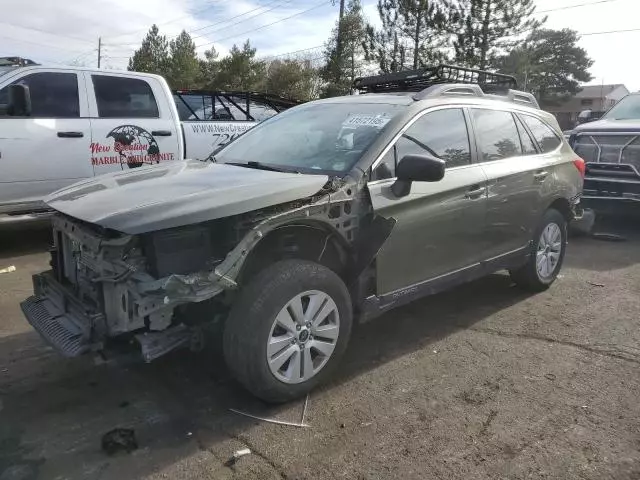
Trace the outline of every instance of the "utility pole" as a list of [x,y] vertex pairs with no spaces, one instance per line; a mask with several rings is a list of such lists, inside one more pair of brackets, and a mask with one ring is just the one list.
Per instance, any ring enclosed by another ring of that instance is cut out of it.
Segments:
[[100,68],[101,66],[101,53],[102,46],[101,37],[99,37],[98,42],[98,56],[97,67]]
[[345,0],[340,0],[339,15],[338,29],[337,40],[337,54],[338,58],[341,58],[342,48],[342,37],[343,33],[342,28],[342,21],[344,14],[345,4]]

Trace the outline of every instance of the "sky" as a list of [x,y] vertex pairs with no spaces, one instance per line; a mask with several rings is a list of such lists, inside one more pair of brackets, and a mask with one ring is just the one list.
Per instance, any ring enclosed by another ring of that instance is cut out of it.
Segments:
[[[0,19],[0,56],[19,56],[32,59],[40,63],[96,66],[98,37],[102,38],[103,67],[121,69],[126,67],[128,59],[153,23],[157,24],[162,34],[172,37],[184,29],[191,33],[200,53],[213,46],[224,56],[234,43],[241,44],[248,38],[257,49],[259,57],[267,58],[286,53],[304,50],[311,55],[322,55],[321,47],[329,36],[338,16],[338,5],[329,0],[65,0],[0,0],[2,15]],[[640,0],[535,0],[539,17],[548,16],[546,28],[571,28],[584,35],[579,43],[595,62],[591,70],[594,84],[624,83],[631,91],[640,90],[640,64],[628,56],[633,44],[640,44],[640,31],[600,34],[595,33],[639,28]],[[361,0],[365,14],[372,23],[378,23],[377,0]]]

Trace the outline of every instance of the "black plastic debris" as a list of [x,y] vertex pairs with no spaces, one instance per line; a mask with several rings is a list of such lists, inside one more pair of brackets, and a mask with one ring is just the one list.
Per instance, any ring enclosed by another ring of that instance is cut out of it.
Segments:
[[599,240],[618,242],[626,241],[627,239],[626,237],[616,234],[610,233],[598,232],[592,234],[592,237]]
[[133,429],[120,428],[116,428],[104,434],[102,438],[102,449],[109,455],[113,455],[121,451],[125,451],[126,453],[130,453],[136,450],[138,446],[135,436],[135,433]]

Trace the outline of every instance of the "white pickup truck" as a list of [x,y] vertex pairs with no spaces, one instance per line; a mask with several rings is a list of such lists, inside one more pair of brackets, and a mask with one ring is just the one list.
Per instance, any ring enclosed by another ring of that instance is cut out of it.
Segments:
[[160,76],[142,73],[87,69],[75,67],[48,67],[26,62],[8,62],[0,62],[0,221],[42,211],[45,207],[42,199],[54,191],[85,178],[155,163],[178,161],[187,158],[205,160],[219,147],[236,137],[260,121],[296,103],[265,95],[241,93],[189,91],[171,92],[165,80]]

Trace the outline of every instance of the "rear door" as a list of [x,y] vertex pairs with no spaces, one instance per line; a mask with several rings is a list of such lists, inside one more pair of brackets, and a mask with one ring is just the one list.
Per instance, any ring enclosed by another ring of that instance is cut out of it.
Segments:
[[527,130],[517,117],[510,111],[474,107],[470,109],[476,135],[479,160],[488,180],[487,218],[484,241],[485,259],[492,259],[513,253],[527,246],[544,208],[545,189],[553,191],[551,171],[552,157],[540,154]]
[[[91,140],[91,132],[83,78],[76,71],[55,69],[27,73],[15,79],[11,84],[23,84],[29,87],[32,104],[32,113],[30,117],[15,117],[6,114],[6,108],[0,109],[5,113],[0,115],[0,204],[13,204],[8,210],[22,204],[28,205],[40,202],[43,197],[56,190],[81,179],[92,176],[92,170],[87,153]],[[0,90],[0,104],[8,104],[8,85]]]
[[89,95],[89,104],[91,112],[91,125],[93,140],[90,146],[91,161],[95,175],[124,170],[171,161],[180,160],[180,136],[176,130],[176,121],[173,117],[169,105],[171,98],[166,98],[167,94],[160,84],[152,78],[136,77],[115,74],[87,73],[86,81]]
[[[378,285],[378,294],[403,295],[399,290],[419,283],[471,268],[481,259],[481,250],[477,245],[482,237],[486,211],[486,179],[481,166],[472,163],[472,150],[468,131],[468,123],[462,108],[442,108],[421,114],[404,128],[396,142],[390,146],[378,163],[373,165],[372,178],[368,185],[374,210],[385,218],[393,217],[397,221],[390,235],[376,258]],[[444,160],[447,168],[443,180],[434,183],[413,182],[409,195],[398,198],[392,193],[391,186],[395,180],[395,164],[406,154],[424,154],[436,156]]]

